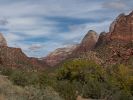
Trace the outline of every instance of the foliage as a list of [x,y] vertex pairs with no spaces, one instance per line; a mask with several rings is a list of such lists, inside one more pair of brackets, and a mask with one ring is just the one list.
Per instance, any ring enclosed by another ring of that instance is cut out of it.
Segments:
[[[60,82],[58,83],[60,83],[64,80],[66,80],[68,82],[67,85],[63,83],[62,85],[63,85],[62,87],[71,90],[72,90],[75,96],[78,91],[78,95],[80,95],[85,98],[100,99],[120,100],[132,100],[133,98],[132,94],[133,92],[133,81],[132,68],[129,67],[124,65],[120,65],[110,66],[106,68],[104,68],[98,65],[91,61],[83,60],[74,60],[63,64],[60,69],[59,69],[57,74],[57,78]],[[66,94],[61,91],[59,91],[61,94],[66,95]],[[71,94],[67,94],[69,98],[69,96]],[[73,88],[73,89],[68,88],[70,87]],[[69,100],[72,100],[70,97]],[[71,86],[68,85],[69,84],[71,84]],[[59,88],[63,89],[61,87]],[[77,86],[79,87],[76,87]]]
[[[14,84],[15,85],[22,86],[21,88],[20,86],[22,92],[19,94],[15,94],[19,97],[20,97],[22,96],[23,100],[30,100],[28,99],[35,100],[62,100],[62,98],[66,100],[76,100],[77,96],[80,96],[84,98],[112,100],[133,100],[133,68],[130,66],[118,64],[118,65],[109,66],[105,68],[101,66],[96,64],[95,62],[86,60],[84,59],[74,59],[63,63],[62,65],[58,67],[57,71],[53,70],[51,72],[43,71],[35,72],[31,70],[31,71],[20,70],[16,69],[5,68],[1,67],[0,72],[1,70],[1,74],[6,75]],[[0,89],[0,94],[3,98],[7,96],[3,91],[5,90]]]
[[7,68],[2,66],[0,66],[0,70],[2,75],[9,76],[11,75],[13,70],[11,68]]
[[14,84],[22,86],[25,86],[29,84],[29,80],[27,76],[24,72],[19,71],[15,71],[11,76],[10,78],[13,82]]

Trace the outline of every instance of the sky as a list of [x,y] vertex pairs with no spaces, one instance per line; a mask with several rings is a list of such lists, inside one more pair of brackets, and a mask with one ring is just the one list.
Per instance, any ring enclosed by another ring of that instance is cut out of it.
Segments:
[[38,58],[46,56],[49,53],[57,48],[63,47],[74,44],[78,44],[89,30],[94,30],[99,34],[104,31],[108,31],[110,23],[120,14],[122,13],[126,13],[126,14],[132,11],[133,9],[133,0],[0,0],[0,31],[5,37],[8,43],[9,48],[10,47],[14,47],[21,48],[25,54],[30,57],[38,57]]

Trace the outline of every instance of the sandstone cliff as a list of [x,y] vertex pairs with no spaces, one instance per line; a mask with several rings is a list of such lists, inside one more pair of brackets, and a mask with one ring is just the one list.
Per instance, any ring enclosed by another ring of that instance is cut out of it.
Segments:
[[122,63],[130,65],[130,64],[133,65],[133,63],[130,63],[133,61],[132,57],[133,59],[133,13],[132,11],[129,15],[121,14],[111,23],[109,32],[108,33],[104,33],[106,32],[100,34],[98,41],[96,44],[95,49],[96,52],[98,53],[99,57],[103,59],[105,64],[109,65],[110,64],[118,64],[118,63],[122,64]]

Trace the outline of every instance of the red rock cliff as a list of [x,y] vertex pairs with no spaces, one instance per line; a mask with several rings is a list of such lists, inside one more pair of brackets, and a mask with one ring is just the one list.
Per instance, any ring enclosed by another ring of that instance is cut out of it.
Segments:
[[117,17],[115,21],[114,20],[110,27],[110,32],[109,30],[111,40],[117,40],[129,42],[133,41],[133,13],[132,11],[129,15],[121,14]]

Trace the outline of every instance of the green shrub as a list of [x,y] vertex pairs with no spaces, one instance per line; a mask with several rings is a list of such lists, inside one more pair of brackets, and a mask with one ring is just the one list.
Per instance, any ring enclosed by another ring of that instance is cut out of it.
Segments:
[[71,83],[67,81],[58,81],[56,86],[55,89],[59,94],[60,96],[66,100],[76,100],[77,94],[76,93],[76,89],[73,83]]
[[57,79],[62,80],[66,79],[69,80],[74,81],[72,80],[77,80],[82,82],[83,80],[84,82],[85,75],[90,74],[90,73],[94,74],[98,76],[99,74],[99,78],[101,77],[102,79],[102,76],[100,75],[104,74],[104,70],[101,68],[103,67],[101,67],[92,61],[84,60],[73,60],[68,62],[67,62],[62,65],[58,71],[57,75]]
[[1,65],[0,70],[2,75],[9,76],[12,74],[13,70],[11,68],[3,67]]
[[20,86],[24,86],[29,85],[29,80],[30,80],[27,75],[23,72],[19,71],[16,71],[13,73],[12,74],[10,77],[11,81],[13,81],[13,83]]

